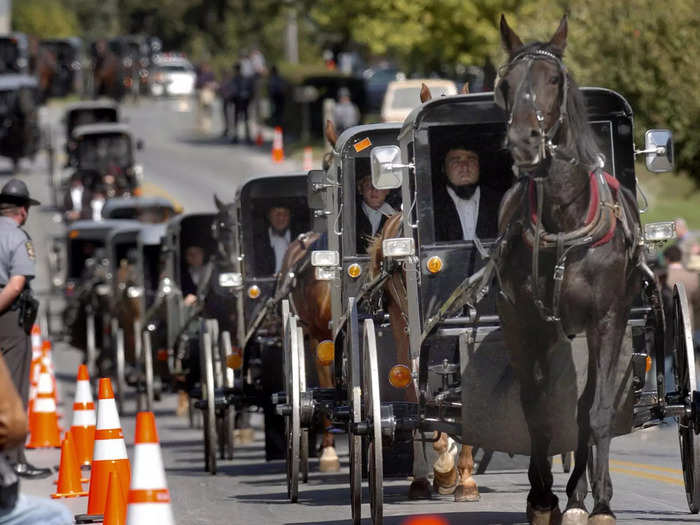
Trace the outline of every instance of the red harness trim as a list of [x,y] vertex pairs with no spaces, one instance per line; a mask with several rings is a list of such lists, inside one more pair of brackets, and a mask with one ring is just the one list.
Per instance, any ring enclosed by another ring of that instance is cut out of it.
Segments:
[[[595,219],[600,205],[599,190],[596,174],[593,170],[589,176],[590,196],[585,225],[589,224]],[[530,180],[528,189],[531,213],[531,220],[532,224],[537,224],[536,210],[537,206],[535,191],[535,182]],[[611,189],[615,201],[618,202],[618,195],[620,186],[620,182],[607,172],[603,172],[606,182]],[[616,218],[612,222],[610,228],[606,234],[592,245],[592,247],[603,245],[611,240],[615,231],[617,221]]]

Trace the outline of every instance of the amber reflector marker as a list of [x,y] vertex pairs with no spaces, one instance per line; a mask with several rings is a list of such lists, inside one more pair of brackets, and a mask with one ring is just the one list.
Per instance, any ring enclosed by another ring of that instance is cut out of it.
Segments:
[[397,364],[392,367],[389,372],[389,382],[393,387],[398,388],[406,388],[410,384],[411,380],[411,372],[409,368],[405,365],[401,364]]

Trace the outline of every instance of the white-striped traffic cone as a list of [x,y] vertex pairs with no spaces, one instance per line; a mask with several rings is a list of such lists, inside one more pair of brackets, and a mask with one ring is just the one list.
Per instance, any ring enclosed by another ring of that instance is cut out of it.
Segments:
[[73,408],[73,419],[70,431],[75,445],[76,454],[79,465],[90,465],[92,461],[96,427],[96,421],[95,408],[93,400],[87,367],[84,364],[79,367],[76,385],[76,390]]
[[127,499],[127,525],[157,524],[162,525],[174,525],[174,522],[159,443],[157,433],[154,414],[150,412],[138,412],[136,421],[134,455],[134,471]]
[[53,385],[52,378],[44,364],[42,362],[36,397],[34,402],[30,419],[30,439],[25,448],[60,448],[61,444],[56,412],[56,405],[53,390]]
[[32,346],[33,357],[37,357],[41,350],[41,345],[42,341],[40,327],[38,323],[34,323],[32,327],[30,334],[31,348]]
[[122,486],[122,493],[126,494],[129,486],[130,476],[130,466],[110,378],[100,378],[99,383],[97,418],[90,483],[87,514],[91,515],[104,513],[107,495],[109,476],[109,472],[117,472]]

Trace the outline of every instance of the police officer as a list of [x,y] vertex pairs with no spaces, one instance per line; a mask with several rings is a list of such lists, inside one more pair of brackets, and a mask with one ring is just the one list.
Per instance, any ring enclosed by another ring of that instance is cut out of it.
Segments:
[[[0,189],[0,348],[16,387],[26,408],[28,400],[29,374],[31,359],[31,350],[29,334],[36,312],[36,303],[30,295],[29,282],[35,275],[35,253],[30,236],[20,227],[26,223],[30,206],[41,204],[30,197],[26,184],[18,179],[11,179]],[[5,451],[8,460],[18,475],[29,478],[48,477],[52,470],[35,467],[28,463],[24,455],[24,446],[20,446]]]

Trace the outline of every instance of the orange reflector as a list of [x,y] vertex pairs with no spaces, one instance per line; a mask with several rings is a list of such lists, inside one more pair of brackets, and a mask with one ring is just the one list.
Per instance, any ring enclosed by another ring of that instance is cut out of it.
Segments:
[[78,237],[79,235],[79,231],[77,230],[71,230],[69,233],[69,237],[70,239],[74,239]]
[[426,263],[426,266],[429,272],[433,274],[437,273],[441,271],[443,266],[443,260],[438,256],[431,256]]
[[397,364],[392,367],[389,372],[389,382],[393,387],[398,388],[406,388],[410,384],[411,380],[411,373],[409,368],[405,365],[401,364]]
[[331,365],[334,361],[334,345],[333,341],[329,340],[321,341],[317,347],[316,351],[318,363],[324,366]]
[[138,187],[133,190],[133,196],[139,197],[137,196],[142,196],[143,192],[142,188],[140,187]]
[[227,367],[236,370],[241,368],[243,363],[242,354],[241,349],[237,347],[232,347],[232,353],[227,358]]
[[259,297],[261,292],[259,287],[256,285],[252,285],[248,290],[248,294],[249,298],[254,299],[258,298]]
[[168,350],[166,349],[159,349],[157,353],[157,360],[163,362],[168,360]]
[[372,143],[368,136],[353,145],[354,148],[356,152],[360,152],[366,149],[372,145]]
[[360,276],[362,272],[362,270],[361,266],[357,263],[353,263],[348,267],[347,271],[348,275],[352,278],[356,278]]
[[647,374],[651,369],[652,365],[652,359],[650,355],[646,356],[646,367],[645,369]]

